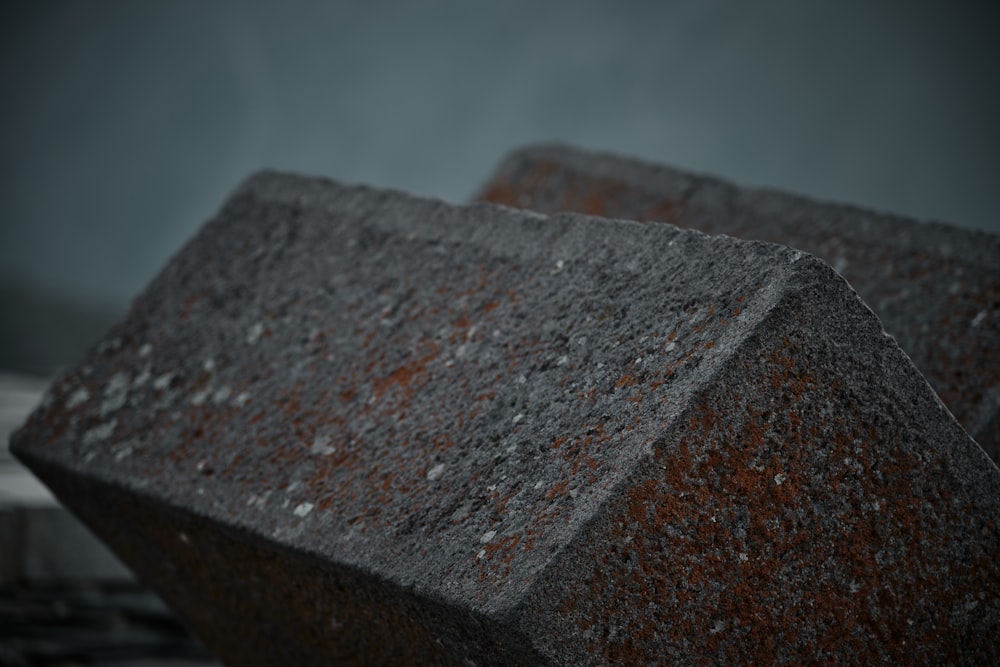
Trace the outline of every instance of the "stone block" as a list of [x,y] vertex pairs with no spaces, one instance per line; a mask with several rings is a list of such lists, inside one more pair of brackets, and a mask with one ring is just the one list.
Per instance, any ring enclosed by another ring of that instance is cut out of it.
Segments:
[[876,314],[964,427],[996,461],[1000,461],[1000,236],[936,223],[927,223],[848,206],[819,202],[773,190],[738,187],[717,179],[609,154],[593,153],[562,146],[534,146],[511,153],[477,197],[481,200],[549,213],[568,211],[641,221],[662,221],[711,233],[790,245],[824,259],[846,278]]
[[1000,657],[1000,472],[965,433],[870,311],[832,268],[800,250],[679,229],[571,215],[550,217],[487,205],[459,207],[391,192],[269,172],[248,179],[134,302],[130,311],[82,361],[52,384],[39,408],[13,437],[12,451],[183,616],[215,654],[233,665],[323,664],[586,665],[669,663],[880,662],[996,662]]

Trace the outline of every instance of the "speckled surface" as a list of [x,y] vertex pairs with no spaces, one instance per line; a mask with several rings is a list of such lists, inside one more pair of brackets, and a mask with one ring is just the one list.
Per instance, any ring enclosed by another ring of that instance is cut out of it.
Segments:
[[394,192],[264,172],[248,180],[138,298],[126,318],[76,367],[54,382],[40,407],[13,439],[13,451],[189,621],[209,648],[230,664],[637,664],[666,662],[896,662],[900,657],[967,662],[994,656],[1000,623],[1000,472],[955,422],[871,313],[828,266],[797,250],[650,225],[572,216],[546,217],[483,205],[459,208]]
[[850,282],[932,385],[958,420],[995,460],[1000,462],[1000,237],[988,233],[912,220],[847,206],[819,202],[775,191],[737,187],[719,180],[615,155],[587,152],[564,146],[535,146],[511,153],[479,195],[477,199],[549,213],[568,211],[641,221],[662,221],[707,232],[789,245],[823,258]]

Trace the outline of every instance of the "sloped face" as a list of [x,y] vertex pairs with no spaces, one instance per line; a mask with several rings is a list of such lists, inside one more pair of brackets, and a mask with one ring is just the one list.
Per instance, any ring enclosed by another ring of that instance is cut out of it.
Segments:
[[808,289],[777,309],[682,416],[595,521],[579,537],[525,608],[526,628],[562,664],[786,664],[813,660],[835,664],[994,664],[1000,657],[1000,475],[941,407],[901,352],[860,314],[858,306]]
[[78,474],[125,485],[279,545],[291,546],[487,612],[512,606],[636,462],[651,453],[653,441],[768,308],[799,253],[668,229],[570,219],[547,220],[487,207],[461,210],[400,195],[270,174],[250,182],[156,279],[122,322],[82,365],[55,383],[43,407],[15,439],[18,454],[70,467]]
[[843,275],[875,312],[958,419],[995,459],[1000,461],[1000,350],[996,333],[1000,328],[1000,239],[994,235],[910,220],[773,192],[739,188],[717,180],[633,160],[569,149],[539,147],[518,152],[505,162],[480,194],[478,199],[548,213],[568,211],[641,221],[661,221],[710,233],[786,244],[822,258]]

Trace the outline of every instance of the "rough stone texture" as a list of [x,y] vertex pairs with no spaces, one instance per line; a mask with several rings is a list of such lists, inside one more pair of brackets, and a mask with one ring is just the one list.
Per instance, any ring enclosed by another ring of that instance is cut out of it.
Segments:
[[818,202],[772,190],[741,188],[719,180],[608,154],[590,153],[563,146],[537,146],[514,152],[503,162],[478,199],[549,213],[568,211],[641,221],[662,221],[707,232],[785,244],[812,253],[827,261],[850,282],[918,367],[959,421],[996,461],[1000,461],[1000,237],[988,233],[911,220],[852,207]]
[[54,382],[39,408],[13,439],[13,451],[186,618],[212,650],[229,664],[451,664],[460,665],[834,662],[839,663],[973,663],[1000,659],[1000,472],[959,426],[869,310],[830,267],[798,250],[651,225],[570,216],[547,217],[484,205],[460,208],[396,193],[264,172],[250,179],[137,299],[127,317],[76,367]]

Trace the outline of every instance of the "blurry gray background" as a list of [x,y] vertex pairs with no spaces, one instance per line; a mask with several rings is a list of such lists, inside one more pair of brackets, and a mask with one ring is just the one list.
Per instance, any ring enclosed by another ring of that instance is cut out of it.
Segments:
[[1000,174],[1000,107],[996,71],[1000,54],[991,2],[833,2],[705,0],[673,2],[465,2],[47,1],[4,3],[0,13],[0,368],[46,375],[74,360],[242,178],[260,167],[277,167],[463,201],[475,191],[507,151],[526,142],[555,140],[622,152],[728,178],[997,232],[997,185]]

